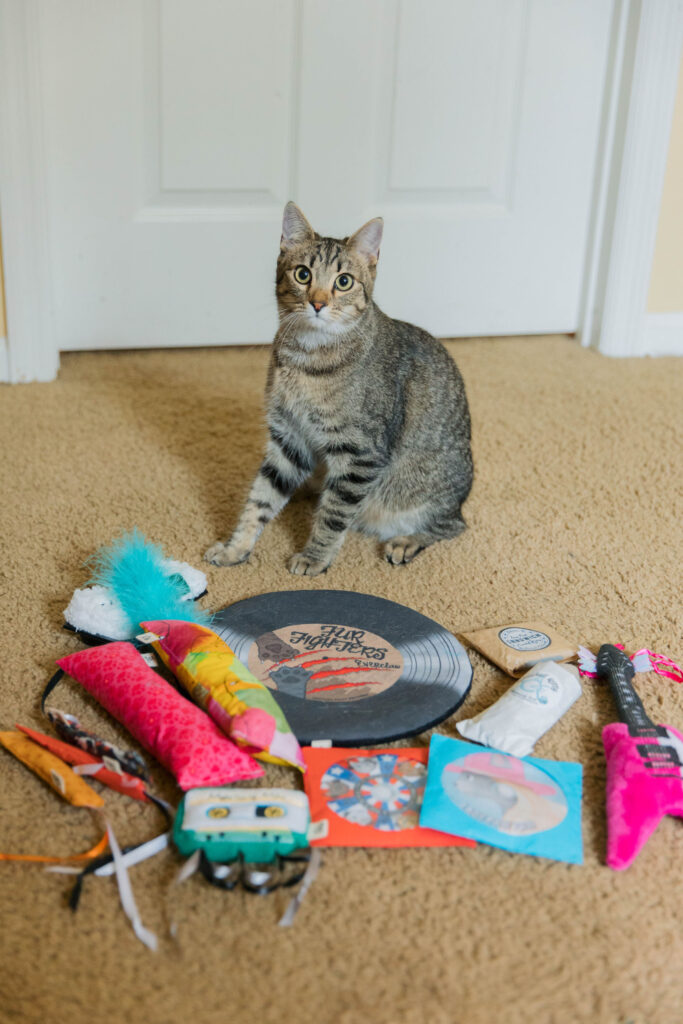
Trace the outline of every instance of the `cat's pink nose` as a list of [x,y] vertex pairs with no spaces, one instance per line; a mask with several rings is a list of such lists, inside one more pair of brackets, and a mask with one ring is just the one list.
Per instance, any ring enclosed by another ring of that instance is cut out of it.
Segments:
[[311,301],[311,304],[316,312],[319,313],[320,311],[326,304],[325,302],[315,301]]

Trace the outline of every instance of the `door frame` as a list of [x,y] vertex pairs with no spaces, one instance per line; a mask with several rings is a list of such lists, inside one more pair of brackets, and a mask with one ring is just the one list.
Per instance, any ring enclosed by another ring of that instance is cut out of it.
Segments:
[[[579,335],[581,343],[608,355],[683,354],[683,314],[652,314],[647,312],[647,299],[683,42],[683,0],[615,0],[595,173],[591,220],[585,264]],[[41,82],[40,0],[0,0],[0,220],[3,240],[7,338],[0,340],[0,382],[50,381],[56,377],[60,362],[54,321]]]
[[586,263],[580,334],[581,343],[610,356],[683,355],[683,301],[681,312],[660,314],[647,311],[648,296],[683,46],[683,0],[619,0],[615,6],[610,60],[605,92],[589,245]]
[[0,342],[0,380],[11,383],[54,380],[60,367],[54,323],[47,208],[47,179],[45,167],[40,52],[40,0],[0,0],[0,225],[2,230],[7,338]]

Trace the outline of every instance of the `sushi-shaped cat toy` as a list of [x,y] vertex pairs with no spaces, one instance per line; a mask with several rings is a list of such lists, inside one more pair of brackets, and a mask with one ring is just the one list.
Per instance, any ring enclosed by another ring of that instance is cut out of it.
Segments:
[[602,736],[607,762],[607,818],[608,834],[606,863],[614,870],[623,870],[633,862],[664,816],[669,815],[683,817],[683,735],[671,726],[654,724],[648,716],[632,684],[635,672],[634,665],[626,654],[613,645],[604,644],[597,654],[597,674],[608,681],[621,721],[609,724],[603,729]]

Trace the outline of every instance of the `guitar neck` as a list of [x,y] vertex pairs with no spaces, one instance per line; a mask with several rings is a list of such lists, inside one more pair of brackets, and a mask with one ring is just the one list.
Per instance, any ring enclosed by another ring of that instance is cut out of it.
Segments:
[[657,734],[657,728],[645,711],[642,703],[632,684],[635,673],[633,666],[627,655],[612,645],[606,644],[601,646],[597,658],[597,670],[599,675],[607,679],[619,714],[620,720],[629,726],[630,731],[635,735],[651,736]]

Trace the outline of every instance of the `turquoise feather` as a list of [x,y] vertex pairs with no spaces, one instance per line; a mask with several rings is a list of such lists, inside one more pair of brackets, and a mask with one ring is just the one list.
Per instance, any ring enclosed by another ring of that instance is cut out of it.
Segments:
[[136,527],[115,540],[111,545],[100,548],[88,563],[92,570],[91,584],[98,584],[108,589],[119,603],[129,622],[131,637],[139,632],[141,622],[153,619],[172,619],[195,622],[209,627],[212,617],[199,608],[195,601],[182,599],[187,592],[187,586],[181,577],[165,575],[163,564],[164,554],[161,547],[148,541]]

